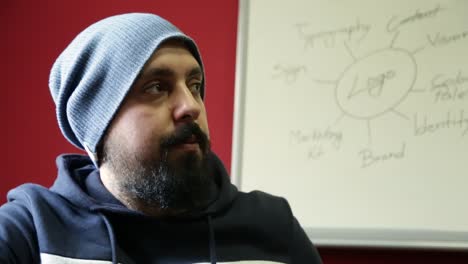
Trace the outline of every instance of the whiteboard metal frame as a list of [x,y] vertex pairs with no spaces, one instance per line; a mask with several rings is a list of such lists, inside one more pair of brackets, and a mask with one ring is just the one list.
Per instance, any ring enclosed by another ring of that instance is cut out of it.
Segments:
[[[320,247],[361,247],[394,248],[433,249],[456,250],[468,251],[468,232],[446,231],[403,229],[379,229],[375,228],[363,229],[321,228],[316,228],[304,226],[304,229],[311,240],[316,245]],[[242,177],[240,173],[242,166],[243,147],[244,119],[245,86],[247,70],[246,63],[249,23],[249,0],[239,0],[237,42],[236,60],[235,91],[232,150],[231,169],[231,181],[242,191]]]
[[231,157],[231,180],[237,187],[241,188],[241,182],[240,171],[242,166],[243,140],[243,129],[245,93],[246,60],[247,51],[248,11],[248,0],[239,0],[238,20],[237,37],[236,62],[235,85],[234,111],[233,128],[232,156]]

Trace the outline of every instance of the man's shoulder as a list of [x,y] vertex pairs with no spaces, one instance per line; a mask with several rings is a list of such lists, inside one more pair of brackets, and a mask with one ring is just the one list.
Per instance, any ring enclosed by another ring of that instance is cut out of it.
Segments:
[[261,207],[266,206],[270,206],[273,204],[277,206],[285,206],[289,207],[288,203],[286,199],[280,196],[278,196],[265,192],[257,190],[253,190],[255,191],[245,192],[238,192],[238,196],[237,198],[244,202],[254,203],[256,205]]
[[26,205],[30,205],[36,201],[46,199],[56,199],[60,196],[58,194],[43,186],[36,184],[31,183],[27,183],[19,186],[13,189],[8,192],[7,197],[8,202],[16,201],[22,203]]
[[7,203],[0,207],[0,209],[8,208],[9,211],[26,211],[32,216],[37,217],[46,215],[57,209],[69,208],[73,206],[68,200],[59,194],[43,186],[37,184],[27,183],[19,186],[9,191],[7,195]]
[[292,217],[291,209],[288,202],[285,198],[261,191],[256,190],[249,192],[239,192],[231,208],[232,210],[237,211],[241,211],[243,215],[247,215],[254,216],[265,219],[274,218],[278,220],[282,219],[287,222],[291,221]]

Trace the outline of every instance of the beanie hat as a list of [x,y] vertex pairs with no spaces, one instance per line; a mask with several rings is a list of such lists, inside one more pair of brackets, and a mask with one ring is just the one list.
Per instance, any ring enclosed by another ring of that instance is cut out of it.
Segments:
[[[64,136],[76,147],[86,150],[96,165],[96,151],[99,143],[133,83],[143,67],[157,48],[165,41],[169,39],[178,39],[182,40],[203,69],[201,57],[194,41],[165,19],[153,14],[132,13],[108,17],[88,27],[75,38],[57,59],[51,70],[49,81],[49,87],[56,106],[56,113],[59,126]],[[203,80],[201,91],[202,99],[204,96],[204,82]]]

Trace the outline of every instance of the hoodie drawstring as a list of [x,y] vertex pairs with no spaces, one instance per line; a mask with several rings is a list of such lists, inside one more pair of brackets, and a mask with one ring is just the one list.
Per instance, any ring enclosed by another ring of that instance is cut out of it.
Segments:
[[111,248],[112,262],[112,264],[117,264],[116,247],[115,242],[115,238],[112,226],[107,218],[104,214],[100,213],[99,213],[102,218],[103,219],[107,229],[109,236]]
[[215,240],[214,229],[212,223],[212,219],[210,215],[207,216],[207,217],[209,229],[209,240],[210,254],[210,258],[211,264],[215,264],[217,263],[216,248],[216,244]]

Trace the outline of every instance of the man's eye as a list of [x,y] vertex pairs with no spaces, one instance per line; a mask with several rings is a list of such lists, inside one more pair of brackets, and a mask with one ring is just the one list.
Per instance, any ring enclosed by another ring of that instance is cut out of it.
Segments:
[[201,82],[195,82],[197,83],[193,83],[190,85],[190,89],[192,93],[200,93],[201,91],[201,86],[202,88],[201,84],[202,86]]
[[159,93],[163,92],[163,89],[161,84],[159,83],[149,83],[144,89],[145,93],[155,94],[159,94]]

